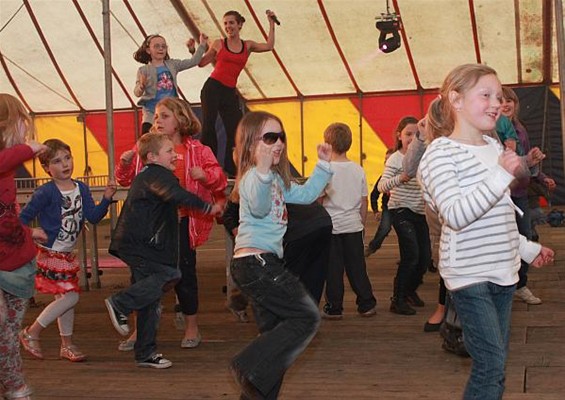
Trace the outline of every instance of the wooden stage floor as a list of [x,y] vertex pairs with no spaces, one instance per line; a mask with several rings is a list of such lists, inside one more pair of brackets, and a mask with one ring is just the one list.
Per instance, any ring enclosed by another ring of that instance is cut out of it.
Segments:
[[[24,353],[24,365],[29,384],[35,388],[35,399],[238,399],[238,392],[227,369],[229,359],[257,334],[254,323],[239,324],[224,307],[225,266],[222,227],[215,227],[212,238],[198,253],[200,304],[199,322],[204,342],[196,349],[180,349],[181,334],[173,325],[173,295],[166,296],[158,343],[160,351],[173,362],[172,368],[165,370],[135,368],[133,354],[116,351],[120,336],[112,328],[103,303],[105,297],[128,284],[129,272],[124,268],[107,268],[101,278],[102,288],[83,292],[76,312],[75,341],[89,357],[87,362],[74,364],[58,358],[59,340],[55,323],[44,332],[41,342],[46,359],[41,362]],[[423,324],[436,307],[438,275],[427,273],[420,293],[427,305],[414,316],[400,316],[388,312],[391,284],[398,256],[395,234],[391,233],[381,250],[368,259],[368,270],[378,302],[376,317],[366,319],[356,315],[352,293],[347,284],[344,320],[340,321],[322,321],[320,330],[309,347],[287,374],[280,399],[373,399],[396,400],[421,399],[450,400],[460,398],[470,367],[470,361],[441,350],[441,340],[437,333],[423,333]],[[531,306],[514,301],[510,353],[507,368],[506,400],[557,400],[565,397],[565,229],[542,226],[540,230],[541,241],[557,250],[555,265],[531,271],[529,287],[543,300],[543,305]],[[26,323],[32,322],[42,308],[31,308],[26,315]],[[100,248],[106,246],[108,229],[100,228]],[[48,302],[50,297],[38,294],[37,301]],[[371,223],[367,231],[371,235],[375,232],[375,226]]]

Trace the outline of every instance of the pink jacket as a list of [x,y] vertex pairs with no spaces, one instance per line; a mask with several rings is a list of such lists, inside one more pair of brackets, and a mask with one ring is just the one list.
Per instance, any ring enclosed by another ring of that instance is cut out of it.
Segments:
[[[185,189],[195,194],[206,202],[222,204],[226,202],[225,190],[227,186],[227,180],[222,169],[210,148],[202,144],[199,140],[188,138],[184,141],[185,152],[184,156],[185,164],[185,177],[186,185]],[[205,243],[208,238],[213,225],[214,220],[212,216],[203,214],[194,210],[189,210],[189,236],[191,248],[195,248]],[[129,186],[137,174],[143,166],[141,161],[136,152],[134,159],[128,165],[120,161],[116,168],[115,174],[117,182],[123,186]],[[200,166],[206,174],[206,183],[191,179],[190,173],[191,167]]]

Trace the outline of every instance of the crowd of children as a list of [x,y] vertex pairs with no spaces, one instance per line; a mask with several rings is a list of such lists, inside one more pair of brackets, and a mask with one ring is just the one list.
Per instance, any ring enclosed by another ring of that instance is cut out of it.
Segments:
[[[299,186],[291,176],[286,135],[281,118],[263,111],[239,113],[234,87],[250,53],[273,50],[275,14],[267,11],[270,27],[266,44],[243,40],[238,36],[245,19],[232,10],[223,16],[227,39],[215,41],[208,50],[206,35],[201,34],[197,50],[193,39],[186,43],[193,57],[185,60],[170,59],[164,37],[150,34],[133,57],[143,65],[138,71],[135,92],[143,109],[142,135],[132,150],[122,153],[115,173],[118,184],[131,187],[111,236],[109,252],[124,261],[131,270],[131,285],[103,301],[116,332],[129,338],[120,345],[120,350],[133,350],[136,366],[163,369],[173,364],[156,350],[162,295],[174,288],[185,324],[180,348],[195,348],[203,341],[196,317],[199,307],[195,249],[207,241],[215,219],[226,211],[224,223],[234,245],[229,272],[237,291],[227,305],[240,321],[247,322],[246,305],[251,302],[259,335],[232,359],[228,366],[245,399],[277,399],[286,372],[316,334],[321,319],[343,319],[344,272],[356,296],[357,313],[363,317],[375,316],[377,304],[364,260],[378,250],[392,226],[397,234],[400,258],[393,284],[390,312],[412,316],[425,303],[416,292],[433,260],[428,222],[436,224],[439,239],[438,266],[441,277],[440,305],[423,329],[436,332],[442,322],[446,295],[455,307],[473,363],[464,399],[500,399],[504,390],[504,367],[507,356],[512,296],[517,296],[528,304],[542,303],[526,286],[528,266],[540,267],[553,261],[554,251],[534,242],[528,203],[528,186],[534,181],[551,191],[556,182],[540,173],[537,164],[545,157],[538,148],[530,149],[526,130],[518,118],[519,103],[514,91],[502,87],[493,68],[470,63],[451,70],[424,120],[409,116],[402,118],[394,132],[395,148],[388,151],[384,171],[371,195],[372,209],[378,213],[377,197],[382,194],[380,225],[373,239],[363,247],[369,198],[364,170],[346,156],[353,139],[348,125],[334,122],[325,131],[317,150],[319,160],[307,182]],[[39,144],[33,141],[33,125],[22,104],[11,95],[0,94],[0,254],[3,260],[0,270],[0,347],[7,350],[1,359],[0,385],[6,399],[30,399],[31,391],[23,379],[19,344],[35,358],[42,359],[41,332],[57,319],[61,340],[60,357],[77,363],[87,357],[73,341],[74,308],[79,299],[78,264],[73,251],[85,220],[95,224],[105,216],[117,187],[111,178],[100,202],[96,204],[87,185],[72,178],[74,164],[70,146],[55,138]],[[178,98],[177,72],[216,60],[216,66],[202,93],[204,129],[187,102]],[[14,180],[14,168],[36,155],[51,181],[36,189],[29,203],[18,213]],[[32,295],[36,290],[56,297],[29,326],[21,327],[27,301]],[[234,157],[225,156],[224,169],[218,164],[216,137],[212,122],[219,111],[227,130],[227,153],[235,143]],[[227,174],[237,177],[226,209]],[[320,311],[318,306],[325,284],[325,303]],[[233,63],[238,68],[226,70],[226,63]],[[128,326],[128,318],[135,313],[136,319]],[[28,227],[37,218],[38,228]],[[497,131],[498,139],[486,134]]]

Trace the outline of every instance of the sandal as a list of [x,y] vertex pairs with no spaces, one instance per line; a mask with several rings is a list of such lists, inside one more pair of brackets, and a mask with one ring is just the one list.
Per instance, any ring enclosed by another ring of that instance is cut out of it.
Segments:
[[65,346],[61,346],[60,351],[60,356],[62,359],[66,359],[72,362],[80,362],[86,360],[86,355],[79,350],[77,346],[73,344],[74,345]]
[[31,400],[31,395],[33,391],[29,386],[25,385],[18,390],[10,392],[5,393],[4,395],[6,400]]
[[42,354],[41,348],[39,343],[40,339],[31,337],[28,332],[28,327],[21,330],[18,336],[23,348],[29,353],[36,358],[43,360],[44,358]]

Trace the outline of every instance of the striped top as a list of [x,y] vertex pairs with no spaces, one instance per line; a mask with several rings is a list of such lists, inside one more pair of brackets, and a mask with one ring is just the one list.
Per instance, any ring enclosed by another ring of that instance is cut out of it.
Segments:
[[498,164],[498,157],[503,150],[501,146],[492,138],[484,136],[487,146],[474,146],[464,145],[444,137],[434,140],[428,147],[420,162],[418,176],[422,184],[425,201],[437,212],[442,226],[441,235],[439,269],[448,289],[453,290],[477,283],[486,281],[505,286],[518,282],[518,273],[521,258],[528,262],[532,262],[542,248],[539,244],[528,241],[518,233],[514,205],[510,197],[509,185],[515,178]]
[[384,171],[377,187],[379,192],[383,193],[388,192],[390,196],[388,204],[388,209],[409,208],[414,212],[420,214],[424,214],[424,202],[421,188],[415,176],[406,183],[401,182],[400,177],[403,171],[403,160],[405,156],[400,151],[396,151],[389,158],[386,163]]

